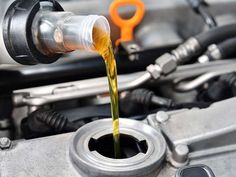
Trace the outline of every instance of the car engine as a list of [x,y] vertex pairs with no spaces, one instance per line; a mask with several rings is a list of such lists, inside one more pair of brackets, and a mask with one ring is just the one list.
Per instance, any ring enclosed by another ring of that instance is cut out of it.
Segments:
[[[0,0],[1,7],[0,18],[0,71],[1,75],[0,94],[0,177],[196,177],[236,177],[236,122],[234,117],[236,113],[236,8],[235,0],[118,0]],[[94,32],[97,28],[102,29],[111,39],[114,50],[117,68],[118,99],[112,98],[112,83],[109,79],[109,66],[96,51]],[[119,118],[119,156],[116,152],[114,134],[114,100],[119,104]]]

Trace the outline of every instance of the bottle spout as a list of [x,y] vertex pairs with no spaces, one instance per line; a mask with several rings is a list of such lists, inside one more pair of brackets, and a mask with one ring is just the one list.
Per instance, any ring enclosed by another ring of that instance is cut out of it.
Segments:
[[58,53],[63,53],[70,52],[76,50],[82,50],[93,51],[95,50],[94,43],[94,39],[93,32],[94,28],[98,28],[102,31],[108,35],[110,35],[110,28],[109,24],[107,20],[104,16],[94,15],[82,16],[78,16],[68,12],[42,12],[44,13],[39,13],[33,24],[32,32],[33,36],[34,42],[38,50],[47,55]]

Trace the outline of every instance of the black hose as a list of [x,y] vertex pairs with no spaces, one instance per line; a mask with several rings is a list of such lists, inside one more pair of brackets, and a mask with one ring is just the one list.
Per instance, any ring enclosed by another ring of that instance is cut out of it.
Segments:
[[[217,44],[228,39],[236,37],[236,23],[233,24],[227,25],[219,27],[216,27],[206,32],[202,33],[199,34],[191,38],[172,51],[169,60],[173,60],[178,63],[176,64],[179,65],[188,62],[190,62],[193,57],[196,57],[202,54],[207,49],[209,45],[213,44]],[[201,60],[204,61],[206,60],[205,56],[204,58],[200,57],[199,60],[201,63]],[[209,56],[208,59],[209,61]],[[158,63],[158,58],[157,61]]]
[[75,131],[80,127],[84,124],[81,124],[81,125],[77,123],[69,122],[67,117],[64,116],[64,115],[57,112],[53,110],[50,110],[40,109],[38,110],[37,110],[30,115],[30,117],[36,119],[41,122],[50,127],[56,132],[62,132]]
[[156,96],[152,91],[145,89],[136,89],[130,92],[122,92],[120,95],[120,100],[119,98],[120,104],[120,112],[121,116],[128,117],[136,115],[140,115],[145,114],[150,112],[150,108],[153,106],[158,107],[162,107],[167,108],[171,106],[172,104],[172,100],[167,98]]
[[52,110],[48,110],[40,109],[38,110],[37,110],[30,115],[30,117],[38,120],[39,121],[52,128],[57,132],[61,132],[66,129],[68,122],[67,118],[60,114]]
[[232,24],[219,27],[214,28],[204,33],[202,33],[196,36],[195,37],[200,45],[202,50],[206,49],[209,45],[214,44],[216,44],[227,39],[231,38],[236,37],[236,23]]
[[233,54],[235,54],[236,52],[235,47],[236,49],[236,37],[230,39],[223,41],[224,42],[218,44],[218,49],[220,50],[221,56],[222,59],[226,59],[233,56]]
[[233,37],[233,38],[226,40],[216,45],[217,44],[213,44],[209,46],[207,51],[200,57],[198,59],[199,62],[214,61],[216,60],[227,59],[235,57],[236,51],[235,52],[236,42],[236,37]]
[[[149,90],[145,89],[138,89],[134,90],[128,94],[126,95],[128,99],[129,104],[132,104],[132,102],[135,102],[140,104],[141,105],[149,107],[150,105],[154,105],[159,107],[162,108],[172,109],[187,108],[197,107],[202,108],[208,107],[211,103],[207,102],[199,102],[181,103],[173,103],[175,102],[171,99],[163,97],[157,96],[156,97],[155,93]],[[122,99],[124,99],[123,97]],[[128,108],[127,106],[126,108]]]
[[149,90],[145,89],[136,89],[131,92],[130,92],[125,96],[129,97],[129,101],[131,102],[135,102],[139,104],[144,104],[142,105],[150,106],[152,104],[159,106],[170,107],[172,104],[172,100],[167,98],[162,97],[155,95],[155,93]]
[[[136,115],[147,115],[153,112],[153,113],[157,111],[163,110],[167,111],[169,110],[173,110],[185,108],[191,108],[195,107],[202,108],[206,108],[210,106],[212,104],[209,102],[200,102],[180,103],[174,103],[174,101],[170,99],[162,97],[156,96],[152,91],[145,89],[137,89],[133,91],[128,93],[120,99],[121,104],[120,105],[120,112],[125,115],[124,116],[128,117]],[[155,108],[154,110],[152,109]]]
[[132,91],[129,96],[130,96],[130,101],[137,102],[135,103],[143,104],[149,106],[151,102],[153,95],[154,97],[154,92],[150,91],[146,89],[136,89]]
[[61,133],[70,132],[75,131],[85,123],[78,122],[80,123],[77,123],[69,122],[67,118],[63,115],[55,111],[46,109],[38,109],[32,113],[26,118],[22,120],[21,125],[21,129],[25,138],[27,139],[45,136]]
[[225,84],[229,86],[232,92],[233,96],[236,96],[236,77],[235,73],[230,73],[232,74],[228,74],[221,76],[219,80],[224,82]]

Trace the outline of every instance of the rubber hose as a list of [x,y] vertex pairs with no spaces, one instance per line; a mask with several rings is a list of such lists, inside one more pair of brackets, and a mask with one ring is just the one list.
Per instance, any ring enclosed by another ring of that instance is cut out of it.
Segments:
[[137,90],[133,90],[131,93],[132,96],[131,97],[132,101],[136,101],[135,102],[149,106],[151,104],[157,105],[159,106],[170,107],[172,104],[172,100],[167,98],[161,97],[155,95],[154,92],[151,91],[146,89],[135,89]]
[[231,74],[224,75],[220,77],[220,81],[222,81],[226,84],[229,85],[234,96],[236,96],[236,77],[235,73],[231,73]]
[[52,128],[57,132],[70,131],[74,131],[79,127],[75,127],[73,123],[69,122],[67,118],[63,115],[55,111],[51,110],[50,110],[41,109],[37,110],[30,115],[30,117],[34,117],[35,118],[39,121],[47,125]]
[[199,43],[202,49],[203,50],[207,48],[210,45],[215,43],[216,44],[227,39],[231,38],[236,37],[236,23],[232,24],[219,27],[216,27],[204,33],[199,34],[196,36],[195,37]]
[[223,41],[224,42],[218,44],[218,49],[219,49],[221,53],[222,59],[225,59],[232,56],[232,55],[236,53],[235,49],[236,45],[236,37],[230,39]]

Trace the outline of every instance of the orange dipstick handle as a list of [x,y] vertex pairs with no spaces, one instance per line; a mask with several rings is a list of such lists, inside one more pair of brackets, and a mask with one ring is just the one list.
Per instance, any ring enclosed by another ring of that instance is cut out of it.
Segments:
[[[118,46],[120,42],[133,40],[133,31],[135,27],[136,26],[140,23],[143,18],[145,11],[144,3],[140,0],[115,0],[110,6],[110,10],[109,8],[111,18],[116,25],[120,27],[121,31],[121,38],[116,41],[116,45]],[[136,11],[133,17],[129,19],[122,19],[119,14],[118,9],[123,6],[125,6],[126,5],[131,5],[136,6]]]

